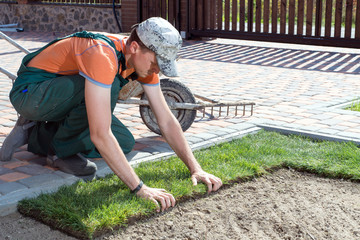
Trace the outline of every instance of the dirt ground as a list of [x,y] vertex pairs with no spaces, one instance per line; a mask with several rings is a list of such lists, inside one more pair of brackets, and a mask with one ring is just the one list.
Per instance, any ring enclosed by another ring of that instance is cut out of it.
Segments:
[[[205,198],[178,204],[174,209],[145,221],[139,222],[111,235],[104,236],[98,239],[108,240],[143,239],[245,239],[307,239],[312,240],[317,239],[360,239],[360,184],[347,181],[320,178],[310,174],[282,169],[272,174],[222,190]],[[52,230],[47,226],[28,218],[23,217],[19,214],[14,214],[9,216],[0,218],[0,239],[35,239],[39,240],[52,239],[75,239],[58,231]]]

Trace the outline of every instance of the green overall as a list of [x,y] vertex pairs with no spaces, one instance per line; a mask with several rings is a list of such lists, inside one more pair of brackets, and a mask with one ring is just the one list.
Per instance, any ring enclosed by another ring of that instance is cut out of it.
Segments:
[[[37,51],[29,54],[25,56],[19,69],[17,78],[10,93],[10,100],[16,110],[19,114],[27,119],[38,122],[31,130],[29,134],[28,150],[36,154],[47,155],[50,151],[55,153],[60,158],[69,156],[80,153],[90,158],[101,157],[99,153],[90,139],[90,135],[85,103],[84,88],[85,90],[85,78],[79,75],[61,75],[47,72],[43,70],[26,66],[30,60],[50,45],[64,38],[60,38],[53,41]],[[113,112],[118,98],[119,90],[129,81],[118,74],[115,77],[111,87],[111,110],[112,116],[111,129],[124,153],[129,153],[132,149],[135,143],[134,137],[126,127],[114,116]],[[114,43],[104,35],[91,33],[83,31],[66,37],[75,37],[99,39],[104,41],[114,48],[118,58],[119,65],[122,64],[122,69],[126,69],[125,59],[123,53],[116,50]]]

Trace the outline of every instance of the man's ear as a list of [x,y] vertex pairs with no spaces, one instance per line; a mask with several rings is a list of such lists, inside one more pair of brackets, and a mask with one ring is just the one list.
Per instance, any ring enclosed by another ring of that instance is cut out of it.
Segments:
[[130,44],[130,52],[133,54],[137,52],[140,47],[138,43],[136,41],[132,41]]

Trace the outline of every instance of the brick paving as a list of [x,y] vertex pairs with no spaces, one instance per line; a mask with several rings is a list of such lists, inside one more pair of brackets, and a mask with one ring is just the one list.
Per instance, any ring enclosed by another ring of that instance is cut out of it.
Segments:
[[[186,41],[180,53],[179,69],[181,73],[181,80],[195,93],[215,100],[230,101],[252,101],[256,103],[253,117],[247,108],[245,116],[224,116],[225,109],[222,109],[222,117],[209,120],[210,110],[203,118],[203,113],[198,112],[195,121],[185,135],[193,149],[198,149],[220,142],[238,138],[261,128],[289,133],[300,134],[321,139],[343,141],[353,141],[360,144],[360,113],[344,110],[354,99],[360,99],[360,84],[358,80],[360,72],[360,50],[354,49],[316,47],[296,45],[217,39],[212,41]],[[0,215],[5,215],[16,210],[16,203],[25,197],[35,196],[41,192],[52,191],[65,184],[73,183],[80,179],[47,166],[45,157],[32,154],[24,146],[19,148],[10,162],[0,162]],[[114,113],[134,134],[136,141],[134,150],[126,156],[132,165],[173,155],[171,148],[166,144],[163,138],[149,131],[143,124],[139,113],[138,106],[118,104]],[[0,73],[0,145],[15,123],[17,116],[8,99],[8,95],[12,81]],[[26,48],[33,51],[55,38],[65,36],[65,33],[43,33],[21,32],[23,33],[6,33]],[[0,40],[0,66],[15,74],[24,54],[4,40]],[[101,177],[112,172],[102,159],[93,159],[98,166],[97,176]]]

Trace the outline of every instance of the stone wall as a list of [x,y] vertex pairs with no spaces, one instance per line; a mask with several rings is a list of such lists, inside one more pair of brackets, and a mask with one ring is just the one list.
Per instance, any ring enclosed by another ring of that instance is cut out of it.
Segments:
[[[113,12],[112,7],[99,7],[85,6],[38,4],[34,3],[30,4],[12,4],[0,3],[0,24],[4,24],[19,23],[18,27],[24,28],[25,31],[50,32],[75,32],[84,30],[95,31],[100,31],[114,33],[119,32]],[[120,8],[117,8],[118,19],[121,21]]]

